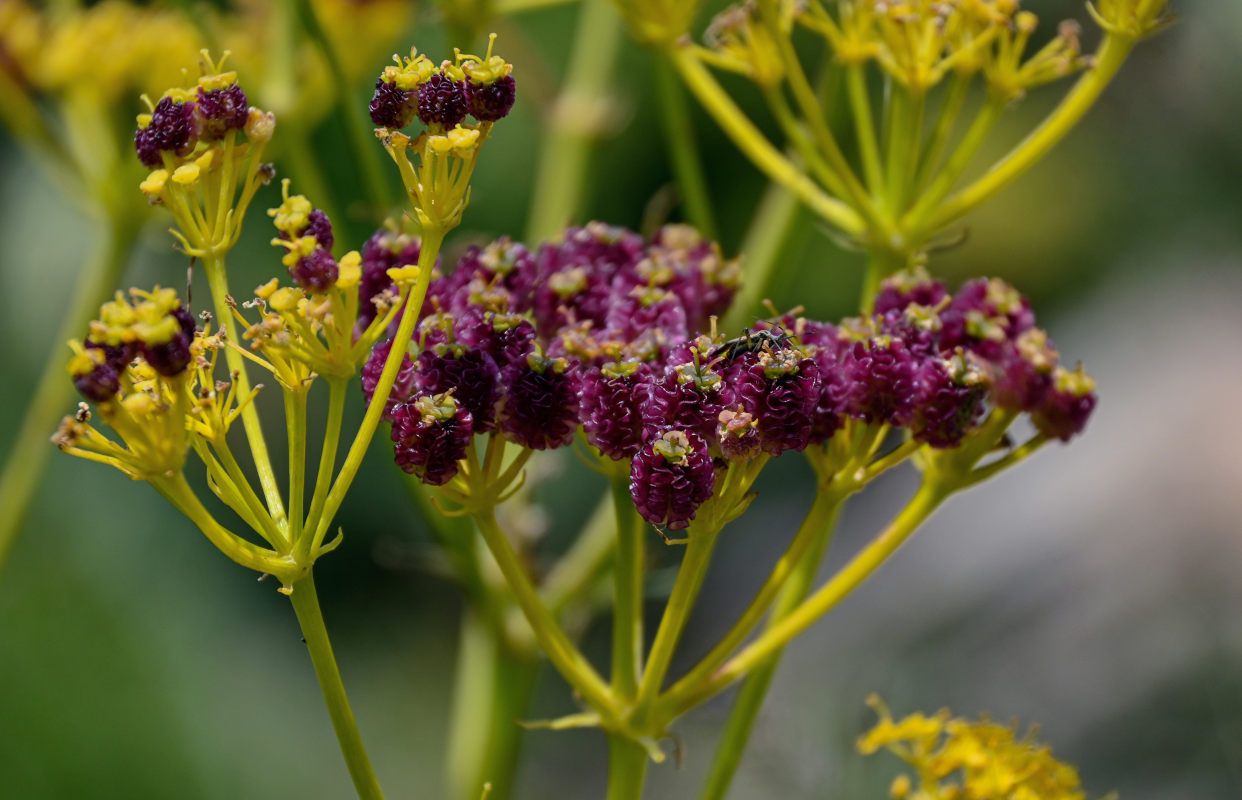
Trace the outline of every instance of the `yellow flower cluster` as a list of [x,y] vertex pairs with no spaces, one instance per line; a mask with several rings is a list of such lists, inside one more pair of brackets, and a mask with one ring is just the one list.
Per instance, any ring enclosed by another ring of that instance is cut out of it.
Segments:
[[943,710],[932,716],[916,713],[895,721],[889,711],[876,696],[867,700],[881,717],[876,725],[858,740],[858,750],[867,756],[885,747],[910,765],[917,778],[903,775],[894,780],[890,792],[894,800],[1085,800],[1078,773],[1073,767],[1056,759],[1049,748],[1035,740],[1033,731],[1019,737],[1013,727],[996,724],[985,717],[975,721],[952,717],[949,711]]

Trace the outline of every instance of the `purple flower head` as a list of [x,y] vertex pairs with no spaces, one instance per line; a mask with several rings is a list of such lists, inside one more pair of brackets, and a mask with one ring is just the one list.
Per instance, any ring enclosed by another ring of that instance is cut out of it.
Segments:
[[307,226],[298,235],[309,235],[314,237],[322,249],[330,251],[335,242],[332,224],[328,216],[321,209],[313,209],[308,216]]
[[359,284],[359,297],[357,333],[365,330],[375,318],[378,312],[377,303],[394,302],[397,296],[393,282],[387,273],[388,269],[416,263],[420,253],[420,240],[404,235],[399,235],[385,228],[378,231],[364,244],[361,254],[361,276]]
[[422,395],[413,401],[400,404],[395,408],[391,434],[396,462],[405,472],[416,475],[424,483],[435,486],[442,485],[452,479],[458,472],[458,463],[465,455],[473,432],[470,412],[455,402],[452,392],[436,395]]
[[799,349],[790,348],[745,354],[729,361],[725,372],[724,403],[729,408],[737,408],[750,414],[755,420],[762,449],[774,457],[789,449],[801,451],[810,443],[820,397],[819,366]]
[[648,440],[632,460],[630,487],[632,499],[641,516],[651,524],[675,530],[683,529],[689,525],[698,509],[712,494],[715,477],[713,464],[705,439],[693,431],[667,430]]
[[183,156],[188,154],[193,150],[198,138],[198,132],[196,128],[193,102],[178,102],[166,95],[156,105],[147,124],[138,128],[134,136],[135,147],[140,160],[146,167],[155,168],[163,165],[161,153],[168,152]]
[[1013,342],[1007,341],[996,349],[995,360],[978,360],[991,388],[990,399],[993,404],[1001,408],[1033,412],[1041,406],[1053,382],[1052,376],[1059,359],[1059,354],[1045,332],[1038,328],[1032,328],[1020,334]]
[[307,255],[299,259],[289,270],[294,282],[300,287],[311,292],[321,294],[326,292],[335,284],[339,274],[339,266],[328,250],[318,246]]
[[937,448],[955,447],[983,412],[982,401],[987,391],[982,376],[971,366],[965,354],[960,351],[949,359],[931,358],[923,362],[918,371],[914,413],[911,425],[914,438]]
[[506,438],[528,448],[537,450],[552,449],[570,444],[578,424],[578,399],[576,382],[564,359],[546,359],[537,347],[525,360],[509,364],[503,371],[500,382],[505,391],[497,417],[499,426]]
[[636,286],[623,297],[614,298],[608,310],[604,325],[610,334],[625,340],[636,340],[649,331],[659,331],[664,338],[674,341],[687,339],[689,332],[686,312],[677,294],[661,288]]
[[[469,304],[490,306],[493,310],[523,313],[530,310],[537,269],[535,259],[525,246],[504,237],[483,247],[471,247],[463,254],[450,277],[454,285],[450,306],[455,311]],[[505,301],[502,305],[499,301],[502,296]]]
[[649,439],[660,431],[672,428],[693,432],[706,440],[714,438],[719,414],[725,407],[722,389],[723,379],[719,373],[704,363],[696,348],[689,348],[691,355],[687,357],[675,352],[662,374],[655,375],[649,385],[649,390],[641,408],[645,439]]
[[465,92],[470,114],[481,122],[495,122],[507,116],[515,101],[516,91],[515,78],[511,75],[506,75],[490,83],[480,83],[469,79],[465,85]]
[[231,130],[240,130],[245,127],[249,113],[247,96],[239,84],[234,83],[228,86],[209,90],[200,85],[197,90],[197,101],[195,110],[200,129],[200,137],[207,142],[221,139]]
[[1041,406],[1031,417],[1038,430],[1046,436],[1066,442],[1083,430],[1097,403],[1094,380],[1080,368],[1072,372],[1062,367],[1057,367],[1053,374],[1052,385]]
[[631,457],[638,451],[642,443],[642,419],[639,407],[646,392],[649,367],[633,358],[583,370],[580,377],[580,393],[579,416],[589,443],[613,460]]
[[656,232],[646,252],[646,259],[637,266],[636,271],[654,285],[662,285],[677,294],[685,308],[690,331],[701,331],[707,327],[711,316],[719,316],[727,309],[741,283],[740,262],[736,259],[728,260],[723,257],[718,245],[706,239],[695,229],[686,225],[666,225]]
[[[394,383],[389,395],[385,400],[385,408],[382,419],[389,422],[393,422],[393,412],[396,406],[407,401],[414,391],[416,375],[416,365],[406,353],[403,357]],[[391,340],[385,340],[375,344],[367,361],[362,368],[360,378],[366,405],[370,405],[392,345]]]
[[908,349],[903,340],[880,334],[865,341],[856,341],[841,360],[844,376],[848,384],[843,411],[850,416],[871,423],[887,423],[897,426],[905,426],[910,422],[915,400],[916,378],[920,364],[919,358]]
[[420,120],[427,126],[437,125],[445,129],[451,129],[464,120],[468,110],[468,106],[464,81],[457,80],[437,71],[418,87],[417,112]]
[[904,270],[885,278],[882,282],[873,304],[873,314],[884,315],[891,311],[903,311],[907,306],[914,304],[935,309],[948,295],[944,284],[931,278],[922,266],[908,270]]
[[403,90],[393,82],[388,82],[381,77],[376,80],[375,90],[369,106],[371,120],[375,125],[395,130],[406,127],[414,118],[418,105],[418,89]]
[[1011,340],[1034,326],[1035,319],[1028,300],[1002,279],[973,279],[962,286],[941,316],[943,323],[941,346],[946,352],[960,346],[972,350],[989,359],[995,358],[1005,341]]
[[494,428],[495,408],[501,398],[498,383],[499,371],[494,361],[487,353],[460,345],[444,345],[424,350],[418,357],[415,384],[421,394],[442,394],[451,391],[458,404],[471,414],[475,433],[488,433]]
[[193,317],[187,309],[179,305],[168,313],[178,322],[178,330],[172,337],[164,341],[151,343],[143,342],[139,343],[139,352],[152,368],[161,375],[168,377],[176,376],[185,370],[191,359],[191,347],[195,334],[195,325]]
[[458,326],[458,336],[463,342],[486,352],[501,369],[515,363],[524,363],[535,346],[536,334],[535,328],[527,318],[516,314],[485,311],[478,315],[476,323],[468,327]]
[[910,351],[922,357],[930,357],[940,353],[940,335],[943,325],[939,312],[933,307],[912,303],[899,310],[895,309],[874,317],[875,327],[877,333],[901,339]]
[[760,452],[761,444],[757,421],[752,414],[739,408],[738,410],[727,409],[720,412],[717,433],[721,451],[725,458],[731,461],[748,461]]
[[115,359],[109,357],[108,351],[120,349],[88,341],[84,344],[84,351],[95,351],[85,359],[80,359],[71,364],[71,371],[74,385],[78,392],[88,400],[98,403],[111,399],[120,390],[120,376],[125,367],[124,362],[117,364]]

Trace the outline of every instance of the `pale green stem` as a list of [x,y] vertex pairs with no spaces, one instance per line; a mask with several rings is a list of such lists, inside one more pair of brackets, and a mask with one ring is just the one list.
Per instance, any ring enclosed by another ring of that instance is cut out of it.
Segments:
[[331,720],[338,739],[339,745],[360,800],[382,800],[383,794],[370,763],[347,698],[322,615],[312,575],[308,573],[306,577],[294,584],[292,592],[289,596],[302,631]]
[[648,721],[650,713],[661,689],[678,643],[703,583],[718,536],[718,530],[699,527],[692,522],[688,532],[689,541],[648,658],[642,677],[633,714],[634,723],[640,730]]
[[613,66],[624,26],[607,0],[582,0],[568,78],[553,107],[548,127],[542,137],[535,184],[527,226],[527,240],[533,244],[554,237],[579,215],[592,145],[601,135],[602,98],[610,91]]
[[890,90],[891,96],[891,111],[889,147],[885,173],[887,182],[884,200],[889,213],[894,220],[900,219],[906,207],[917,165],[921,137],[923,94],[914,92],[894,83]]
[[394,384],[418,317],[444,237],[444,232],[427,226],[423,232],[418,264],[419,272],[416,283],[407,293],[399,327],[393,338],[389,355],[373,394],[374,401],[369,405],[340,470],[324,503],[322,512],[315,525],[311,548],[313,552],[323,541],[328,529],[357,473],[382,416],[385,405],[383,399],[387,398]]
[[660,719],[672,719],[705,701],[747,674],[813,624],[855,589],[895,552],[948,495],[946,488],[926,482],[890,525],[823,586],[780,621],[775,624],[716,671],[710,679],[679,695],[668,694],[662,699],[658,710]]
[[671,56],[683,79],[692,92],[735,144],[761,172],[790,190],[817,215],[849,235],[859,237],[866,231],[866,224],[856,211],[844,203],[828,195],[777,149],[773,146],[736,105],[690,48],[680,47],[671,51]]
[[307,420],[307,386],[292,390],[288,389],[283,390],[287,435],[289,482],[288,503],[289,535],[292,542],[300,542],[302,538],[305,491]]
[[589,705],[607,719],[614,719],[617,711],[614,697],[606,684],[565,633],[555,618],[538,596],[522,563],[496,522],[493,510],[489,508],[474,515],[478,528],[529,623],[541,648],[561,674]]
[[1058,106],[1039,127],[977,180],[950,198],[934,212],[924,227],[931,232],[942,228],[960,217],[1024,173],[1058,143],[1081,119],[1094,104],[1123,64],[1136,42],[1132,36],[1107,33],[1095,56],[1094,65],[1075,85]]
[[[285,522],[285,511],[279,487],[271,462],[260,419],[254,401],[243,406],[241,416],[256,470],[262,487],[270,517],[281,527]],[[244,344],[238,333],[229,294],[223,256],[209,252],[202,259],[210,287],[217,324],[224,328],[229,341],[240,346]],[[231,376],[235,382],[238,396],[243,398],[251,393],[251,387],[244,358],[234,347],[225,347],[224,351]]]
[[931,180],[947,147],[968,94],[968,89],[974,75],[956,74],[947,89],[941,103],[937,120],[921,159],[921,163],[913,186],[916,192]]
[[111,216],[104,235],[76,281],[76,287],[60,326],[53,338],[54,349],[48,356],[17,429],[0,474],[0,569],[6,560],[54,447],[49,442],[59,418],[72,411],[73,382],[65,370],[67,355],[66,340],[85,336],[88,321],[93,318],[117,282],[137,234],[137,227]]
[[328,492],[332,484],[343,419],[343,414],[349,382],[345,380],[329,379],[329,402],[321,453],[309,512],[305,520],[304,529],[314,531],[317,527]]
[[793,113],[779,87],[764,87],[763,94],[773,115],[787,138],[797,153],[810,168],[821,185],[838,197],[844,197],[846,193],[844,185],[837,174],[831,168],[808,138],[801,125]]
[[860,63],[851,63],[847,69],[847,90],[855,127],[860,156],[863,163],[865,179],[873,197],[878,196],[884,183],[883,173],[878,147],[878,140],[872,114],[870,97],[866,84],[864,65]]
[[909,257],[907,253],[884,248],[868,249],[860,306],[864,312],[869,314],[883,279],[893,273],[909,266]]
[[820,489],[811,508],[785,551],[749,605],[738,619],[706,656],[669,689],[670,694],[680,693],[709,678],[716,669],[726,661],[763,617],[782,590],[809,558],[808,554],[816,543],[826,539],[827,533],[835,519],[836,508],[841,502],[841,497]]
[[463,613],[446,762],[452,797],[461,800],[477,800],[485,781],[493,786],[487,800],[503,800],[512,795],[522,732],[519,722],[528,712],[539,663],[537,659],[515,655],[509,651],[491,620],[468,607]]
[[609,773],[606,800],[641,800],[649,757],[648,753],[641,745],[622,735],[609,733],[608,737],[609,747]]
[[614,511],[616,519],[616,559],[613,572],[614,598],[612,653],[612,687],[618,698],[634,699],[638,688],[638,678],[642,669],[643,631],[643,582],[645,561],[644,536],[648,529],[634,507],[630,494],[628,476],[614,478],[612,482]]
[[709,190],[699,152],[686,95],[674,68],[665,53],[657,51],[651,61],[669,158],[687,220],[707,238],[714,241],[718,239]]
[[[782,650],[778,650],[751,671],[739,692],[720,740],[701,795],[701,800],[723,800],[738,767],[756,718],[778,665]],[[821,490],[803,523],[803,528],[812,530],[814,534],[805,554],[782,587],[768,622],[769,629],[785,617],[804,600],[836,526],[842,502]]]

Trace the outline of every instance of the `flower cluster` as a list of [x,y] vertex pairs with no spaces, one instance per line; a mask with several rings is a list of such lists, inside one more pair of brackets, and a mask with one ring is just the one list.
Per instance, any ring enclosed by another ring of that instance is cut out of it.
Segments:
[[455,129],[471,115],[480,123],[497,121],[507,116],[514,102],[516,86],[511,66],[501,57],[492,55],[490,42],[487,54],[482,58],[458,53],[456,61],[444,61],[438,67],[424,55],[412,51],[410,57],[397,60],[396,65],[387,67],[377,80],[370,106],[371,119],[377,126],[394,130],[407,127],[416,116],[428,129],[438,133]]
[[192,153],[200,140],[206,143],[220,141],[228,132],[244,130],[249,118],[249,107],[244,90],[238,85],[236,72],[214,72],[201,77],[193,89],[174,88],[167,91],[151,108],[150,113],[139,115],[133,142],[140,161],[150,169],[166,166],[165,157],[184,157]]
[[197,341],[194,320],[171,289],[154,288],[151,292],[132,290],[130,300],[118,292],[115,299],[101,306],[99,318],[91,322],[86,340],[69,342],[74,354],[67,367],[75,386],[85,399],[95,403],[107,423],[122,438],[122,445],[110,440],[88,424],[91,416],[84,403],[77,416],[65,419],[53,441],[64,450],[111,464],[136,480],[179,472],[189,446],[186,417],[195,406],[190,385],[194,370],[189,369],[196,356],[202,356],[203,344]]
[[879,699],[873,696],[869,702],[881,716],[878,724],[859,739],[858,748],[866,756],[886,747],[906,762],[918,776],[917,783],[907,775],[900,775],[892,784],[890,795],[897,800],[950,800],[954,798],[1008,798],[1013,800],[1085,800],[1077,770],[1054,757],[1048,747],[1036,741],[1031,732],[1019,738],[1012,727],[994,723],[985,717],[975,721],[951,717],[947,710],[931,716],[916,713],[895,721]]
[[[666,226],[648,241],[629,231],[596,223],[566,231],[563,241],[531,250],[507,239],[468,252],[448,275],[436,274],[420,314],[416,351],[406,355],[392,395],[385,400],[400,465],[432,484],[451,480],[470,440],[460,430],[498,434],[528,449],[550,449],[570,444],[579,426],[586,441],[608,459],[630,462],[632,497],[645,520],[674,529],[685,528],[714,487],[716,473],[730,464],[824,444],[845,426],[864,425],[905,429],[911,439],[935,449],[953,448],[973,431],[988,406],[1012,413],[1027,412],[1044,436],[1067,440],[1082,429],[1096,402],[1090,377],[1058,366],[1058,353],[1035,322],[1027,300],[1000,279],[970,281],[954,295],[920,270],[900,274],[884,282],[873,314],[833,325],[792,315],[763,322],[734,341],[708,334],[714,317],[726,308],[738,283],[738,267],[686,226]],[[362,305],[377,291],[396,251],[404,258],[416,244],[380,233],[364,256]],[[368,402],[389,350],[381,343],[362,373]],[[452,433],[428,434],[435,425],[452,426]],[[414,454],[430,445],[445,451]]]

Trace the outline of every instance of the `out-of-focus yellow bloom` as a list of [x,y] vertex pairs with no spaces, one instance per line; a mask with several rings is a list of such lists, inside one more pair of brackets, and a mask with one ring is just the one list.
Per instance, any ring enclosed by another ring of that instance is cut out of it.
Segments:
[[877,697],[873,696],[867,701],[881,716],[875,727],[860,738],[858,744],[860,752],[869,755],[885,747],[907,762],[915,776],[901,775],[893,783],[889,794],[898,800],[1085,800],[1077,770],[1054,758],[1049,748],[1035,740],[1033,730],[1019,738],[1012,726],[998,725],[985,717],[975,721],[952,717],[945,709],[930,717],[916,713],[897,721]]

